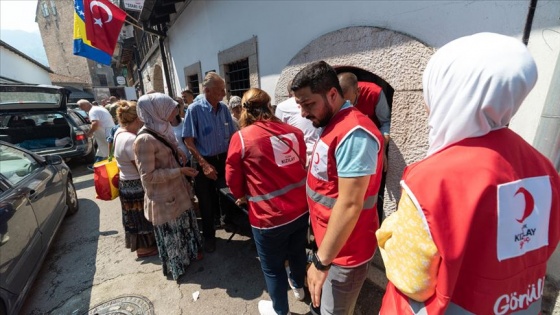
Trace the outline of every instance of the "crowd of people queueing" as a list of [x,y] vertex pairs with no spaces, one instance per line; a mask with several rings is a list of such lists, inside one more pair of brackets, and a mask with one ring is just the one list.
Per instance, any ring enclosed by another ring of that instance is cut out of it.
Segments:
[[[121,171],[119,187],[127,246],[141,257],[159,253],[165,273],[177,280],[192,261],[216,250],[216,220],[227,221],[234,208],[218,190],[228,187],[239,205],[246,203],[253,237],[271,301],[259,301],[259,314],[289,314],[288,286],[298,300],[304,300],[306,283],[311,297],[310,311],[314,314],[352,314],[376,248],[380,249],[389,281],[380,314],[539,314],[547,263],[560,240],[560,178],[550,161],[508,128],[508,123],[537,81],[537,66],[525,46],[514,38],[490,33],[480,33],[452,41],[437,51],[429,62],[423,76],[423,91],[429,126],[429,146],[426,158],[405,168],[398,210],[380,224],[376,206],[386,161],[385,147],[389,139],[390,110],[381,90],[359,83],[353,74],[339,74],[323,60],[309,64],[296,75],[288,87],[293,96],[273,110],[270,96],[261,89],[251,88],[241,97],[231,97],[230,108],[224,103],[225,81],[217,73],[209,72],[202,83],[203,95],[182,95],[188,106],[183,119],[181,103],[161,93],[141,95],[137,102],[120,101],[116,111],[119,127],[112,138],[114,153]],[[309,267],[305,249],[309,225],[314,233],[316,245]],[[86,101],[79,101],[96,125],[101,113]],[[200,232],[193,207],[194,194],[198,200],[202,224]],[[368,107],[360,98],[374,99]],[[187,165],[188,160],[196,162],[194,169]],[[106,131],[113,126],[98,124]],[[189,179],[194,177],[194,191]]]

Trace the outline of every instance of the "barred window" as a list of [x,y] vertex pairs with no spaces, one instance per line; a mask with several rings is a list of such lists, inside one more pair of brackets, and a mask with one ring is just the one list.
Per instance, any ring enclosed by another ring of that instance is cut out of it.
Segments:
[[193,92],[194,96],[195,97],[200,94],[199,85],[198,74],[193,74],[195,75],[191,75],[187,76],[187,81],[188,79],[187,85],[190,91],[191,90]]
[[102,86],[108,86],[107,76],[104,74],[98,74],[97,76],[99,80],[99,85]]
[[230,96],[236,95],[242,97],[245,91],[247,91],[250,87],[250,79],[249,62],[247,58],[227,64],[226,65],[226,82]]

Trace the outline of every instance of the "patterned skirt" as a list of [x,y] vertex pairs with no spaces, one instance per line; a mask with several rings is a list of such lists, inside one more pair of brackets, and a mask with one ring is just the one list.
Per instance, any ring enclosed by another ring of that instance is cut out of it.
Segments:
[[172,278],[176,280],[185,273],[187,268],[191,262],[196,260],[199,252],[202,250],[202,238],[197,223],[195,214],[193,209],[189,209],[182,214],[176,219],[161,225],[155,225],[154,228],[159,255],[162,262],[163,271],[164,275],[171,274]]
[[144,191],[140,179],[135,180],[119,180],[119,197],[121,202],[122,212],[122,221],[125,232],[125,240],[126,248],[130,248],[132,252],[140,248],[147,248],[154,247],[156,244],[153,226],[144,216]]

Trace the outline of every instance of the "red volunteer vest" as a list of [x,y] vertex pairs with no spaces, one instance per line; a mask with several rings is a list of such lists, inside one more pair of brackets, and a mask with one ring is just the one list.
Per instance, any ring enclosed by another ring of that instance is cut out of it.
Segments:
[[425,314],[539,314],[543,294],[546,263],[556,247],[560,237],[560,180],[557,172],[547,159],[513,132],[505,127],[481,137],[466,139],[406,168],[403,176],[404,188],[412,192],[422,209],[434,241],[441,255],[435,294],[424,303],[414,302],[400,292],[389,282],[383,301],[381,314],[414,314],[413,310],[423,310]]
[[338,265],[348,267],[358,266],[370,260],[373,256],[377,244],[375,233],[379,225],[376,208],[377,196],[380,185],[382,171],[383,139],[379,131],[370,119],[353,107],[347,107],[339,111],[331,120],[324,130],[315,146],[309,166],[307,181],[307,199],[310,210],[310,219],[315,236],[317,244],[320,247],[325,234],[333,206],[338,196],[338,174],[336,166],[335,153],[338,146],[347,135],[357,128],[361,128],[373,136],[379,144],[376,173],[372,175],[364,198],[364,204],[362,212],[351,235],[333,262]]
[[[243,183],[246,187],[248,203],[250,224],[257,228],[271,228],[286,224],[293,221],[308,212],[305,196],[305,183],[306,171],[303,166],[306,156],[306,148],[302,132],[298,129],[284,123],[276,122],[259,122],[247,127],[233,135],[241,138],[242,148],[230,148],[230,150],[242,149],[242,166],[245,177]],[[228,182],[236,182],[236,178],[231,178]],[[229,178],[236,175],[229,174]]]
[[379,86],[371,82],[358,82],[359,94],[357,102],[354,106],[371,119],[379,129],[380,123],[375,113],[375,110],[379,100],[380,94],[382,90]]

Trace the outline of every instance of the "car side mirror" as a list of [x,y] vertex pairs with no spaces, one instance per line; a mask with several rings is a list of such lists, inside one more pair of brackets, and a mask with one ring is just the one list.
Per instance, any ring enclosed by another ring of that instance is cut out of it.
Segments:
[[50,165],[58,165],[62,164],[63,160],[59,155],[49,155],[45,156],[46,163]]

